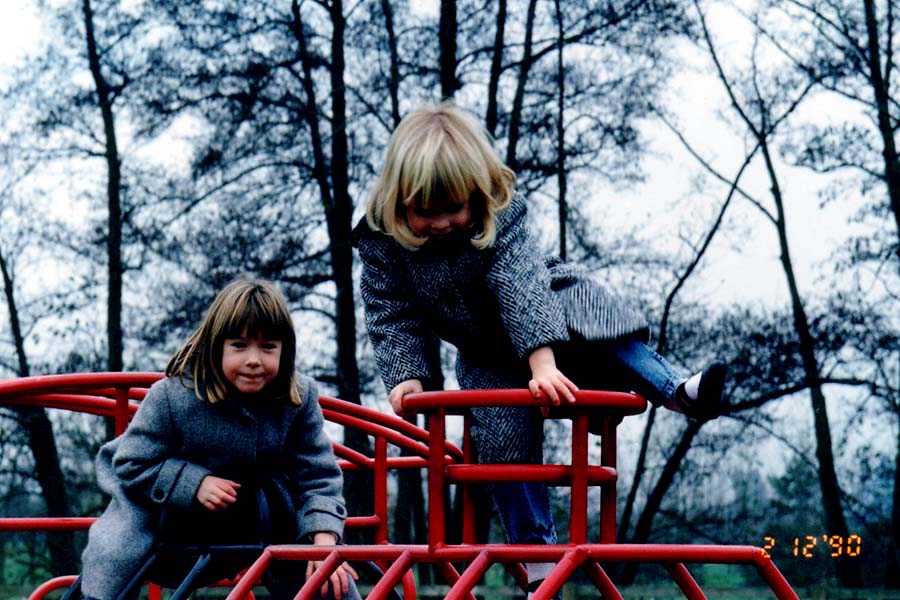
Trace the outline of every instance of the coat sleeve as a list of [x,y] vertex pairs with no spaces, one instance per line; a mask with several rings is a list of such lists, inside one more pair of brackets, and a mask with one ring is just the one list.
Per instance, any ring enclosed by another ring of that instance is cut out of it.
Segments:
[[173,383],[169,380],[164,380],[154,385],[149,391],[128,427],[118,440],[112,459],[113,468],[124,489],[128,492],[144,497],[157,504],[171,503],[182,508],[190,508],[202,479],[212,473],[204,467],[176,457],[177,452],[181,444],[181,433],[172,416],[170,390]]
[[420,309],[414,305],[397,274],[397,265],[391,265],[387,254],[384,250],[385,240],[362,239],[359,244],[359,253],[363,266],[361,281],[361,296],[364,302],[367,331],[374,350],[376,361],[383,381],[388,392],[404,380],[419,379],[427,390],[431,382],[438,381],[440,368],[434,359],[439,355],[435,350],[440,343],[425,323]]
[[556,342],[569,340],[569,336],[562,307],[551,290],[549,272],[536,242],[527,230],[525,201],[521,196],[516,196],[510,206],[497,216],[497,238],[493,247],[489,250],[492,254],[487,275],[487,285],[497,298],[503,324],[519,357],[524,358],[535,349]]
[[293,502],[297,508],[296,518],[298,537],[301,542],[311,541],[311,536],[317,532],[332,532],[340,541],[347,513],[342,494],[343,476],[334,456],[332,445],[323,428],[324,421],[318,399],[317,385],[311,380],[304,378],[306,389],[299,413],[294,419],[288,434],[285,452],[289,469],[289,480],[295,485],[296,497]]

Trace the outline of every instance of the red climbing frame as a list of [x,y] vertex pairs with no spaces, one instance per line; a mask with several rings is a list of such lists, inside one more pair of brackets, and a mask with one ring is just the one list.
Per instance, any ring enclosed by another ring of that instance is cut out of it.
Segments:
[[[601,565],[605,563],[648,562],[663,564],[688,600],[700,600],[707,598],[685,565],[691,563],[745,564],[754,566],[778,600],[797,600],[797,595],[762,549],[748,546],[616,544],[616,429],[622,418],[643,412],[647,404],[639,395],[582,390],[571,408],[551,409],[548,418],[572,420],[571,458],[569,464],[539,465],[473,464],[467,416],[462,450],[445,440],[447,415],[464,415],[474,406],[536,406],[542,404],[524,390],[425,392],[403,398],[406,410],[426,415],[427,431],[398,418],[334,398],[319,398],[326,420],[367,433],[374,440],[372,457],[335,443],[335,451],[343,470],[370,470],[373,474],[374,514],[349,516],[347,527],[372,529],[375,545],[320,547],[297,545],[270,545],[237,581],[223,583],[234,586],[227,599],[254,598],[251,591],[273,560],[326,560],[323,566],[299,591],[295,600],[315,599],[321,585],[342,560],[373,560],[385,571],[366,598],[380,600],[400,584],[405,600],[417,598],[412,568],[417,563],[430,563],[449,585],[445,598],[475,600],[472,591],[492,564],[502,564],[523,587],[525,582],[524,562],[552,562],[557,564],[534,596],[539,600],[548,600],[577,569],[583,569],[606,600],[623,597]],[[555,545],[475,544],[474,502],[467,484],[490,481],[534,481],[571,488],[570,541]],[[89,373],[35,377],[0,381],[0,405],[31,405],[93,414],[115,419],[116,432],[121,434],[151,384],[162,376],[157,373]],[[410,468],[427,470],[429,528],[428,545],[399,545],[390,543],[387,496],[389,471]],[[93,522],[93,518],[50,518],[0,518],[0,531],[84,530]],[[444,489],[454,483],[463,493],[463,544],[447,545],[444,527]],[[53,591],[70,586],[75,575],[51,578],[34,591],[28,600],[42,600]],[[588,417],[602,431],[600,465],[589,464]],[[599,518],[599,541],[587,541],[588,518]],[[591,510],[588,503],[588,488],[601,487],[599,510]],[[389,456],[388,444],[406,451],[404,456]],[[159,589],[151,585],[150,600],[162,598]],[[467,564],[460,574],[453,565]]]

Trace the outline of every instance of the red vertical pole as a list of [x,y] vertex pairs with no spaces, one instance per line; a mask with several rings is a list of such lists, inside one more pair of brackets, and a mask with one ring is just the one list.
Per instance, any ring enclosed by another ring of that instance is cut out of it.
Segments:
[[592,580],[597,588],[601,593],[603,600],[623,600],[623,597],[611,579],[603,569],[596,562],[585,562],[584,567],[585,571]]
[[587,498],[588,486],[587,477],[588,455],[588,418],[586,414],[579,414],[574,417],[572,427],[572,447],[570,475],[571,494],[570,521],[570,544],[581,544],[586,543],[587,523]]
[[127,427],[128,423],[128,387],[116,388],[116,403],[114,415],[115,435],[121,435]]
[[[602,484],[601,489],[600,516],[600,543],[615,543],[616,539],[616,479],[611,482]],[[603,425],[601,441],[601,465],[616,469],[616,430],[618,423],[618,418],[608,416],[603,418]]]
[[[458,483],[458,487],[457,493],[462,493],[463,526],[462,537],[462,542],[466,544],[472,544],[476,543],[476,522],[475,505],[470,486],[470,484],[464,483]],[[474,464],[474,459],[473,442],[470,431],[472,423],[470,414],[465,414],[464,419],[463,460],[465,464]]]
[[445,411],[441,408],[428,414],[429,430],[428,488],[429,494],[428,502],[429,510],[429,526],[428,537],[430,551],[445,544],[444,514],[445,510],[443,489],[444,479]]
[[688,600],[707,600],[706,596],[683,563],[665,563],[665,567]]
[[162,600],[162,588],[155,584],[148,584],[148,600]]
[[388,539],[388,517],[387,484],[388,471],[387,466],[387,440],[381,436],[375,438],[374,459],[374,507],[378,522],[375,533],[375,543],[386,543]]

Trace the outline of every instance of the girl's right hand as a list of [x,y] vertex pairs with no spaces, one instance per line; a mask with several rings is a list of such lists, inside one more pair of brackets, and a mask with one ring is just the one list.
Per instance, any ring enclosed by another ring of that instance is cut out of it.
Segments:
[[235,481],[208,475],[201,482],[197,492],[196,497],[200,504],[209,510],[213,512],[226,509],[237,500],[237,490],[242,486]]
[[391,407],[397,415],[401,416],[405,415],[402,405],[402,400],[403,396],[409,393],[417,393],[423,391],[423,386],[420,380],[416,379],[410,379],[402,382],[396,385],[389,394],[389,400]]

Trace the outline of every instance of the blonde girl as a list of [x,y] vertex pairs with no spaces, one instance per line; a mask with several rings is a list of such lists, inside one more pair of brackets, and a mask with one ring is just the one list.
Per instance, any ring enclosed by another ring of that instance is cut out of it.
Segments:
[[[456,375],[462,389],[527,388],[537,397],[547,396],[553,404],[573,401],[577,383],[594,388],[615,388],[638,391],[650,401],[695,418],[711,418],[719,414],[726,368],[717,362],[688,380],[644,343],[648,332],[645,320],[582,271],[557,259],[543,257],[527,226],[527,201],[515,191],[515,174],[498,158],[485,132],[470,114],[448,103],[417,108],[400,123],[391,137],[382,171],[369,200],[366,215],[355,230],[355,241],[363,266],[361,285],[368,332],[392,408],[399,414],[403,395],[431,388],[441,375],[430,348],[441,338],[458,348]],[[480,461],[487,463],[541,463],[543,434],[541,411],[523,408],[482,408],[473,411],[472,433]],[[555,543],[556,538],[545,485],[504,483],[491,486],[509,543]],[[536,588],[550,566],[527,564],[531,585]]]
[[[252,489],[266,489],[279,541],[334,545],[341,539],[346,512],[342,496],[342,476],[325,433],[315,381],[295,373],[296,338],[289,310],[282,294],[268,281],[242,278],[226,286],[216,297],[198,328],[168,362],[165,378],[152,386],[124,434],[100,448],[96,464],[98,484],[112,498],[103,515],[92,525],[83,557],[82,593],[88,598],[110,600],[120,593],[157,541],[174,537],[190,543],[246,543],[260,533],[248,530],[248,523],[258,521]],[[353,568],[343,564],[325,586],[334,598],[358,598]],[[312,561],[305,568],[307,578],[321,563]],[[297,589],[279,591],[291,599]],[[296,568],[296,564],[285,563],[284,568]]]

